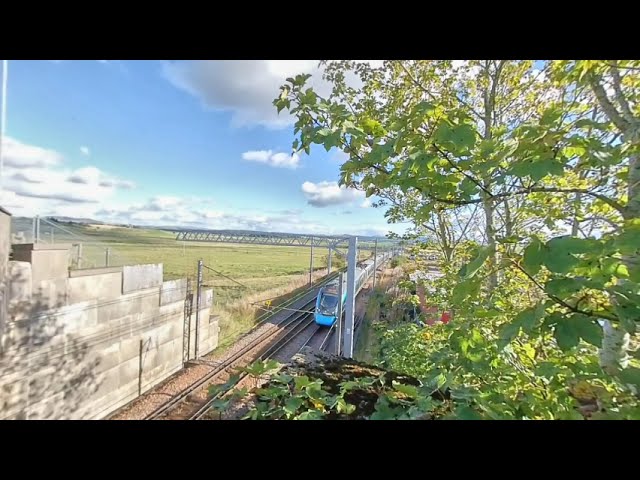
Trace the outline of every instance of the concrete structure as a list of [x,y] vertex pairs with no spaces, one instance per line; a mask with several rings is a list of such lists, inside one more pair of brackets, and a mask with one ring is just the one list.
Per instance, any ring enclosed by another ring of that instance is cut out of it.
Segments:
[[6,279],[10,249],[11,223],[11,214],[0,206],[0,354],[3,349],[2,339],[4,338],[4,334],[6,323],[6,300],[7,290]]
[[[14,245],[14,261],[8,261],[8,246],[10,234],[7,221],[0,215],[0,271],[6,286],[1,307],[7,309],[0,363],[0,419],[100,419],[119,408],[182,368],[184,359],[192,358],[195,350],[195,300],[191,308],[186,308],[194,295],[187,296],[186,280],[162,282],[162,264],[68,271],[69,245]],[[199,351],[202,356],[217,347],[219,329],[216,317],[209,315],[214,292],[207,290],[202,293],[200,314]],[[190,338],[190,353],[186,353],[186,338]],[[191,319],[185,318],[185,311],[191,311]],[[185,330],[190,323],[193,331]]]

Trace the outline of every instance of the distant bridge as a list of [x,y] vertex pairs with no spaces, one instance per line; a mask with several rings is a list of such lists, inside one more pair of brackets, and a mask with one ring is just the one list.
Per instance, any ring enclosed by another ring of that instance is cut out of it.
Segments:
[[[279,233],[218,230],[172,230],[176,235],[176,241],[183,241],[225,243],[287,246],[328,248],[335,251],[340,247],[346,247],[350,236],[335,236]],[[396,241],[385,239],[378,240],[371,237],[358,237],[358,249],[371,250],[376,249],[376,242],[378,250],[388,250],[398,246]]]

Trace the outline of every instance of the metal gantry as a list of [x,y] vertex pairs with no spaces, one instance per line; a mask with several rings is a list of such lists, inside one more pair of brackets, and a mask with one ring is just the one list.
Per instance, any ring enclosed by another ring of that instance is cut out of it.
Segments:
[[[176,235],[176,241],[183,241],[248,244],[289,246],[330,248],[336,251],[338,247],[347,247],[350,236],[337,236],[297,234],[262,232],[256,232],[221,230],[185,230],[172,230]],[[375,238],[359,237],[359,249],[373,250],[375,246]]]

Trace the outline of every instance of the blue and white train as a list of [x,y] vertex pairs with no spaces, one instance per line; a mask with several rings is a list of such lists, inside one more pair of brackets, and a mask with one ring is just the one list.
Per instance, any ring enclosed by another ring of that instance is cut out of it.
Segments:
[[[316,306],[314,315],[316,324],[324,326],[331,326],[335,323],[338,312],[339,278],[336,278],[320,289],[316,301]],[[357,265],[355,272],[355,294],[357,295],[373,273],[374,269],[374,259],[372,258]],[[347,277],[346,273],[343,277],[342,296],[341,303],[343,308],[346,301],[347,293]],[[389,251],[378,255],[377,262],[377,266],[380,266],[390,258],[391,254]]]

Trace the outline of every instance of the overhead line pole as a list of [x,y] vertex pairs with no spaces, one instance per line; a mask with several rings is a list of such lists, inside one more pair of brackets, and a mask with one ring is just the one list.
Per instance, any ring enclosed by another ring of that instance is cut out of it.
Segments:
[[345,323],[343,349],[343,356],[349,358],[353,358],[354,336],[355,290],[355,284],[356,280],[355,275],[357,259],[357,237],[350,237],[347,262],[347,296],[345,304]]

